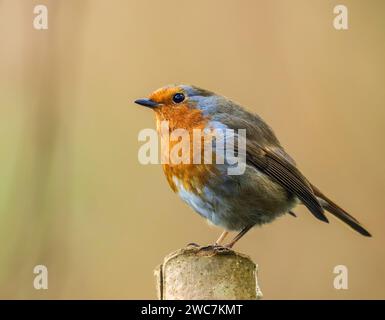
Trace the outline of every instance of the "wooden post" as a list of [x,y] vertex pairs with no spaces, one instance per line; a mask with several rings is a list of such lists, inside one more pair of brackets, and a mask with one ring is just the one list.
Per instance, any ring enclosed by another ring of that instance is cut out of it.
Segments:
[[211,249],[202,250],[198,247],[193,246],[189,246],[178,250],[165,257],[163,263],[156,268],[155,273],[157,288],[158,298],[162,300],[193,300],[202,299],[206,300],[213,299],[225,299],[229,300],[236,299],[260,299],[262,295],[257,282],[257,267],[253,261],[247,256],[228,249],[215,250]]

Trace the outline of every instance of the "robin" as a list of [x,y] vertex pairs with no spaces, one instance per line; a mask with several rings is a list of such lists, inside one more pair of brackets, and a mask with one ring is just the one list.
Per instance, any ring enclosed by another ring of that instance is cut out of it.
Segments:
[[[222,163],[163,163],[164,172],[171,189],[176,193],[199,214],[214,224],[224,229],[224,231],[214,245],[219,247],[230,230],[240,232],[225,247],[230,248],[253,227],[271,222],[278,217],[288,213],[295,216],[292,210],[297,204],[304,204],[317,219],[328,223],[325,210],[344,222],[363,236],[371,237],[370,233],[353,217],[327,197],[316,187],[307,180],[297,167],[295,162],[286,152],[271,129],[258,115],[250,113],[241,106],[226,98],[204,89],[188,85],[170,85],[154,91],[147,99],[137,99],[135,103],[155,110],[158,132],[162,121],[168,121],[169,130],[183,129],[191,133],[196,129],[204,130],[217,128],[238,130],[246,128],[246,167],[243,173],[238,175],[228,175],[224,169],[230,165],[226,161]],[[170,152],[167,148],[161,152]]]

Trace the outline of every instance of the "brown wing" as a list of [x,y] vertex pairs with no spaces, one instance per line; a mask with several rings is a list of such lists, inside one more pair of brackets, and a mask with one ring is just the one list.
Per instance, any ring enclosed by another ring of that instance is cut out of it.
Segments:
[[311,212],[314,216],[324,222],[328,222],[323,209],[312,189],[310,184],[297,168],[287,160],[280,154],[271,149],[257,145],[255,142],[247,141],[246,154],[248,164],[253,166],[270,177],[283,187],[288,191],[298,197],[301,201]]
[[[270,127],[258,116],[250,114],[235,104],[231,103],[232,114],[222,113],[216,115],[214,120],[220,121],[232,129],[246,129],[247,136],[246,143],[246,159],[248,163],[267,175],[287,190],[299,198],[306,207],[311,211],[314,216],[323,221],[328,222],[323,209],[312,189],[311,185],[295,166],[294,161],[284,152]],[[275,146],[275,150],[268,147]]]

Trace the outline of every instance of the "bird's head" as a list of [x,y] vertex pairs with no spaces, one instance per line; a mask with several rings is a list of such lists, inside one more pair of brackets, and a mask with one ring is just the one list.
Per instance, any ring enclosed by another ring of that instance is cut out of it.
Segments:
[[199,102],[208,97],[214,96],[214,93],[194,86],[188,85],[169,85],[158,89],[150,94],[149,98],[139,99],[134,102],[138,104],[153,109],[158,112],[162,112],[162,109],[167,109],[171,108],[175,109],[180,107],[187,106],[190,108],[199,108]]
[[171,120],[175,117],[188,116],[189,113],[193,113],[198,114],[198,112],[203,116],[209,116],[210,110],[214,108],[217,104],[217,101],[219,97],[212,92],[190,85],[169,85],[156,90],[150,94],[149,98],[145,98],[136,100],[135,103],[152,109],[156,112],[157,116],[165,120]]

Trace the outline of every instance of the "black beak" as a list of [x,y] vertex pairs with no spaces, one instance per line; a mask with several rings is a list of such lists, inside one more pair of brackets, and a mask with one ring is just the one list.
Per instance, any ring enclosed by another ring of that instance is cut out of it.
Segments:
[[159,104],[156,102],[152,100],[148,99],[136,99],[138,100],[133,101],[137,104],[151,108],[154,108],[158,106]]

